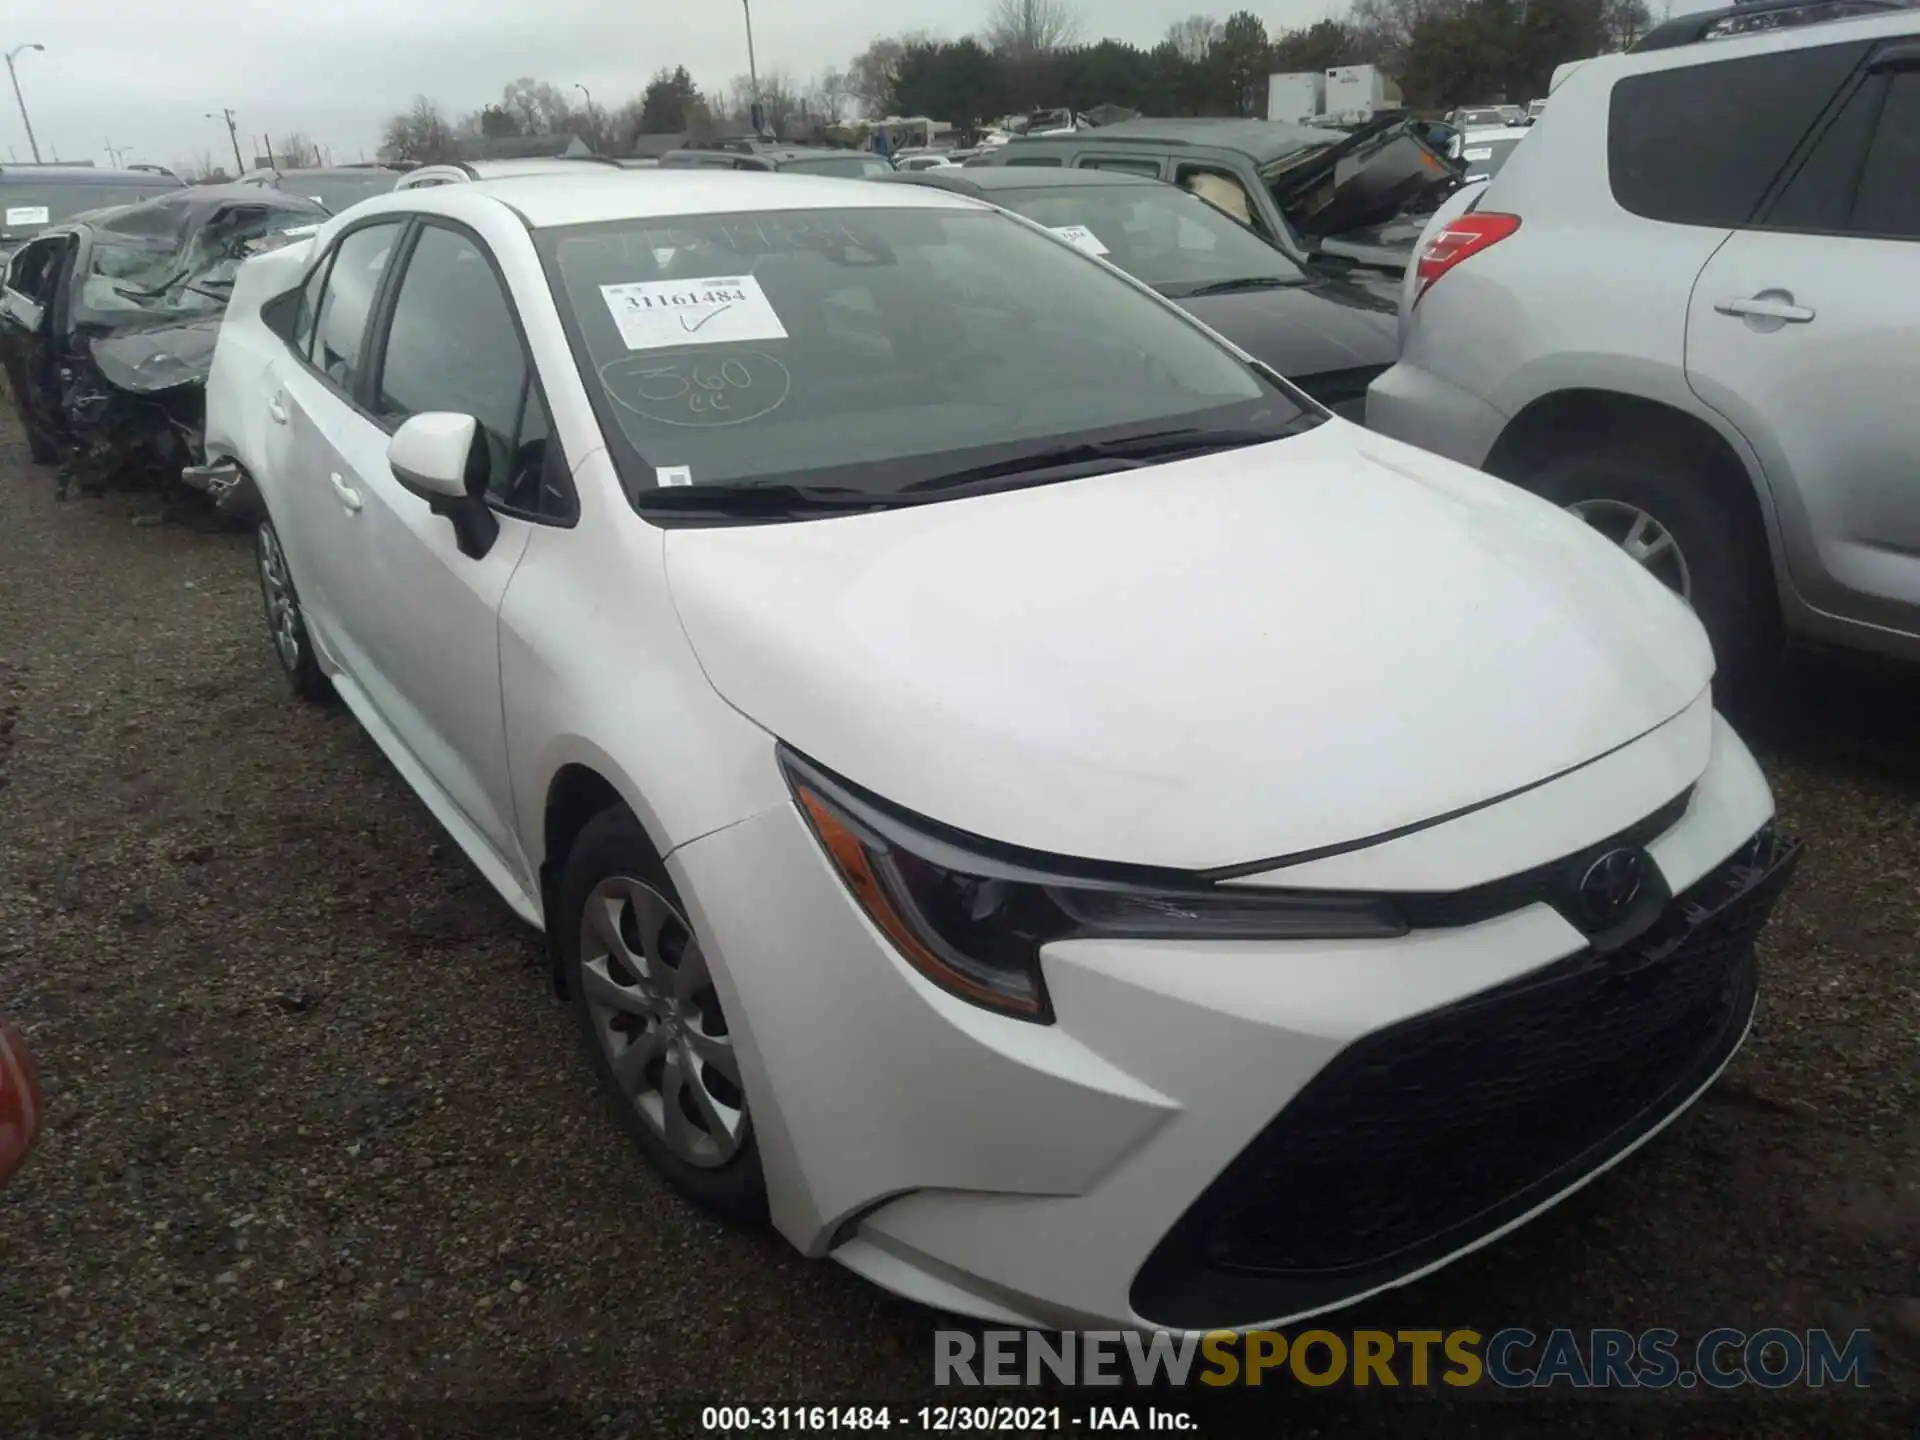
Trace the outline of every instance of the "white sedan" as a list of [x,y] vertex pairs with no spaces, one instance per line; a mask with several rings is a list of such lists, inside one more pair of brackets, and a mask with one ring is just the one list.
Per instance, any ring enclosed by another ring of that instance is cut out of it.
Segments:
[[1339,421],[1147,289],[1034,224],[945,191],[785,176],[654,172],[453,185],[378,198],[241,273],[209,382],[208,452],[242,464],[265,500],[257,544],[271,640],[296,691],[338,694],[488,880],[548,943],[616,1112],[655,1167],[687,1194],[926,1303],[1004,1322],[1197,1329],[1289,1323],[1422,1274],[1520,1224],[1647,1140],[1709,1085],[1744,1038],[1755,999],[1754,939],[1798,851],[1773,835],[1769,788],[1712,703],[1710,647],[1685,606],[1583,523],[1508,485]]

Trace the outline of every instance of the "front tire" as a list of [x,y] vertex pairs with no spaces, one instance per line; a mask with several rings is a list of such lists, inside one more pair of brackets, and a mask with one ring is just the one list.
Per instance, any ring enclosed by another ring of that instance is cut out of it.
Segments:
[[1765,536],[1756,535],[1744,508],[1732,503],[1721,477],[1692,459],[1655,447],[1621,446],[1574,453],[1549,460],[1522,483],[1580,517],[1687,602],[1706,628],[1721,675],[1733,683],[1752,674],[1770,642]]
[[313,651],[299,599],[283,549],[271,520],[262,518],[256,528],[256,555],[262,589],[263,605],[274,650],[291,689],[298,697],[315,702],[324,701],[332,690]]
[[737,1221],[760,1221],[768,1214],[765,1186],[735,1045],[704,952],[662,863],[637,820],[622,806],[599,813],[581,832],[562,870],[557,913],[548,922],[558,928],[563,976],[594,1067],[621,1121],[654,1169],[696,1202]]

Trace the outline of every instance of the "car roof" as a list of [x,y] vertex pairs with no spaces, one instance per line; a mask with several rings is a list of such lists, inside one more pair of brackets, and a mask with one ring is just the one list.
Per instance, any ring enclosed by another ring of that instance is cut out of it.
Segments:
[[928,187],[885,187],[864,179],[723,170],[633,170],[586,168],[573,178],[510,178],[394,192],[362,203],[353,213],[356,219],[387,210],[444,213],[457,217],[470,206],[497,204],[508,208],[530,228],[539,229],[622,220],[761,211],[873,208],[978,209],[978,200]]
[[397,175],[403,172],[390,166],[366,165],[307,167],[276,167],[248,173],[253,174],[276,174],[283,177],[296,176],[331,177],[377,177],[385,175]]
[[1335,144],[1346,137],[1341,131],[1258,120],[1223,118],[1142,118],[1059,135],[1016,137],[1003,149],[1013,155],[1029,148],[1094,145],[1146,144],[1186,147],[1204,146],[1239,151],[1260,164],[1310,148]]
[[1037,189],[1106,188],[1118,186],[1157,186],[1164,183],[1155,178],[1134,173],[1094,168],[1064,168],[1017,166],[967,167],[950,166],[933,170],[903,171],[893,176],[880,177],[880,183],[903,183],[979,192],[1008,192]]
[[139,184],[150,185],[171,183],[184,187],[184,182],[170,172],[76,166],[0,165],[0,182],[11,180],[61,184]]
[[[1805,25],[1912,10],[1917,0],[1744,0],[1740,4],[1675,17],[1656,26],[1629,48],[1632,54],[1687,45],[1710,39],[1777,33],[1782,30],[1796,30]],[[1726,35],[1716,34],[1720,27],[1731,23],[1743,27]]]
[[584,167],[616,168],[618,163],[599,156],[533,157],[518,159],[488,159],[452,162],[438,166],[422,166],[421,170],[445,168],[462,171],[479,180],[520,176],[564,174],[576,173]]

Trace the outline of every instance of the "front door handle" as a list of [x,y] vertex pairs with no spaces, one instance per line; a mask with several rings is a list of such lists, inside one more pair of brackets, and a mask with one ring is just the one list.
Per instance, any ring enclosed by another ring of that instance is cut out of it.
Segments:
[[1720,301],[1714,306],[1718,313],[1754,320],[1801,324],[1812,322],[1817,316],[1813,309],[1796,304],[1790,291],[1768,290],[1751,297],[1737,297]]
[[357,491],[347,484],[343,477],[337,473],[332,473],[329,478],[332,485],[343,506],[351,513],[358,513],[362,508],[363,502]]
[[269,402],[268,409],[270,417],[275,424],[286,425],[289,421],[289,412],[284,402],[284,392],[275,395]]

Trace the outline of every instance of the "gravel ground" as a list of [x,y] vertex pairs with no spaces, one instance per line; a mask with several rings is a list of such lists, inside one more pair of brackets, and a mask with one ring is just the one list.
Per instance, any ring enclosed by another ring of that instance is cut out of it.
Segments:
[[[290,701],[270,661],[246,537],[135,523],[150,506],[130,495],[60,504],[10,428],[0,443],[0,1003],[31,1036],[48,1083],[50,1132],[0,1202],[0,1434],[697,1434],[702,1402],[853,1403],[930,1397],[933,1316],[762,1234],[723,1228],[674,1199],[614,1132],[566,1012],[545,991],[534,938],[511,919],[347,715]],[[1920,678],[1829,661],[1799,663],[1751,726],[1789,823],[1814,846],[1765,941],[1763,1007],[1749,1047],[1705,1103],[1632,1161],[1518,1236],[1335,1325],[1576,1327],[1875,1326],[1884,1363],[1871,1392],[1570,1401],[1544,1415],[1496,1394],[1267,1391],[1257,1398],[1171,1397],[1198,1410],[1204,1433],[1411,1431],[1742,1434],[1911,1434],[1920,1380],[1890,1349],[1889,1307],[1920,1288],[1920,1107],[1916,1107],[1916,938],[1920,917]]]

